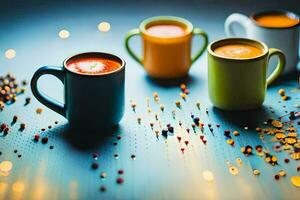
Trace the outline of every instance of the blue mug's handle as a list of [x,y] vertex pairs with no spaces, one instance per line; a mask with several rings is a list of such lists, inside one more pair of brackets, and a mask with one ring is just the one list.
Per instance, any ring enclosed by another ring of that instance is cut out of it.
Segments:
[[38,79],[42,76],[46,74],[54,75],[56,77],[64,84],[65,74],[64,69],[61,67],[53,67],[45,66],[40,68],[34,73],[34,74],[31,81],[31,89],[33,94],[36,98],[36,99],[49,108],[65,117],[66,117],[66,108],[65,104],[63,104],[57,101],[50,97],[49,97],[38,89],[37,85]]

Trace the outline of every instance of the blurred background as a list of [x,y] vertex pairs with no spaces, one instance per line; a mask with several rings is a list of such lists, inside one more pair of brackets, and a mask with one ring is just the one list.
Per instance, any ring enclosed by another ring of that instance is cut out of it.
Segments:
[[[43,0],[0,0],[0,73],[10,71],[29,80],[39,66],[48,65],[61,66],[62,61],[66,58],[79,52],[90,51],[103,51],[116,54],[124,58],[127,63],[127,77],[136,74],[135,81],[128,81],[126,87],[131,88],[137,84],[144,85],[146,74],[144,70],[129,56],[124,47],[124,39],[126,34],[130,29],[138,27],[141,21],[149,17],[160,15],[173,15],[185,18],[192,22],[194,26],[202,28],[209,36],[210,41],[225,37],[224,22],[227,16],[234,12],[239,12],[248,15],[254,12],[276,9],[288,10],[300,14],[300,0],[187,0],[183,1],[177,0],[155,0],[151,1],[141,0],[110,0],[53,0],[49,1]],[[196,90],[206,92],[207,57],[205,53],[192,67],[190,73],[193,84]],[[63,95],[62,88],[54,77],[46,78],[53,84],[40,84],[56,98],[62,99]],[[99,23],[104,21],[109,22],[112,27],[108,33],[99,32],[97,27]],[[132,39],[132,46],[136,52],[141,53],[141,42],[139,36]],[[4,57],[5,51],[11,48],[17,51],[16,59],[9,60]],[[70,31],[70,37],[64,41],[58,37],[58,32],[63,29]],[[202,44],[200,37],[194,37],[193,51],[199,49]],[[129,95],[135,95],[133,90],[127,90]],[[145,89],[149,89],[149,85],[145,84]]]

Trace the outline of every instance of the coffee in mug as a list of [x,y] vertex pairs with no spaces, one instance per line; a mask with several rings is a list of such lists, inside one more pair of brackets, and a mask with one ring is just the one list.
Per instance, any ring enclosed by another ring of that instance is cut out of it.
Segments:
[[236,44],[232,43],[234,44],[228,44],[223,46],[217,47],[214,51],[217,55],[228,58],[253,58],[258,56],[262,54],[263,52],[263,50],[262,49],[255,46],[254,45],[237,43]]
[[[228,37],[241,37],[234,28],[234,24],[240,24],[245,31],[247,38],[258,40],[263,42],[269,46],[279,49],[283,51],[286,57],[286,65],[285,69],[283,73],[288,74],[293,72],[297,70],[297,66],[299,63],[299,16],[294,13],[287,11],[276,10],[274,11],[257,12],[249,16],[249,17],[242,14],[236,13],[231,14],[225,21],[225,31]],[[271,69],[275,67],[275,63],[271,63]]]
[[298,24],[299,23],[299,19],[292,16],[287,15],[289,14],[277,13],[267,13],[265,14],[259,15],[254,18],[257,24],[263,27],[272,28],[285,28],[292,27]]
[[103,58],[95,57],[90,57],[88,58],[76,58],[66,63],[66,67],[70,70],[76,73],[82,74],[95,75],[99,75],[111,72],[116,70],[120,68],[121,64],[120,63],[116,61]]
[[185,35],[186,31],[184,28],[178,25],[166,24],[162,25],[153,25],[149,27],[146,29],[147,33],[148,33],[153,36],[157,37],[168,38],[177,37]]

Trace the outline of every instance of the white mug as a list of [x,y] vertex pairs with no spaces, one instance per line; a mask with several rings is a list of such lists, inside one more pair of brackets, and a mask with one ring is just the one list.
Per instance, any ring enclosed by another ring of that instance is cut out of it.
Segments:
[[286,74],[293,72],[297,69],[297,65],[299,61],[299,22],[295,25],[290,27],[282,28],[272,28],[260,26],[255,19],[259,16],[267,14],[284,14],[292,18],[299,20],[299,17],[295,14],[291,12],[285,11],[265,11],[267,12],[254,13],[248,17],[242,14],[234,13],[227,17],[225,24],[225,31],[228,37],[239,37],[233,28],[234,23],[239,24],[244,28],[247,38],[253,39],[261,41],[265,43],[269,46],[280,49],[284,52],[287,61],[285,69],[283,73]]

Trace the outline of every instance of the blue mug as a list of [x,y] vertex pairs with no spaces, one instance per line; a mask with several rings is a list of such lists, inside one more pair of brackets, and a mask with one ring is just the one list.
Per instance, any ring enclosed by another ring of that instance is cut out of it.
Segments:
[[[68,119],[71,127],[74,128],[89,130],[99,130],[108,128],[117,125],[123,116],[124,112],[125,88],[125,61],[119,57],[111,54],[98,52],[89,52],[75,55],[66,59],[63,63],[63,67],[53,67],[45,66],[38,69],[33,76],[31,82],[31,88],[34,96],[44,105]],[[66,66],[66,64],[74,59],[83,58],[90,58],[92,57],[96,57],[113,60],[120,63],[121,67],[114,71],[108,73],[96,75],[80,74],[69,70]],[[46,74],[55,75],[64,85],[64,103],[61,103],[47,96],[37,88],[37,83],[39,78]]]

